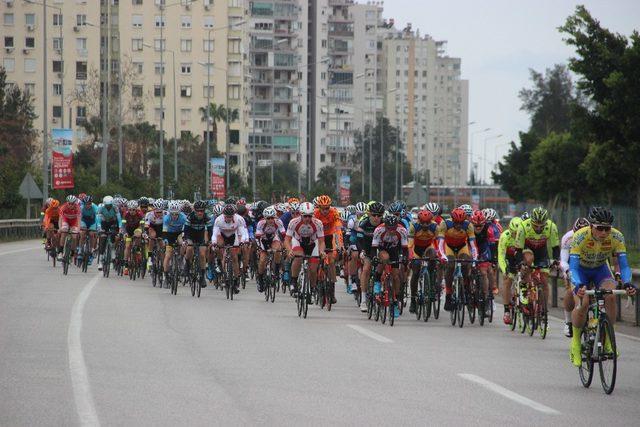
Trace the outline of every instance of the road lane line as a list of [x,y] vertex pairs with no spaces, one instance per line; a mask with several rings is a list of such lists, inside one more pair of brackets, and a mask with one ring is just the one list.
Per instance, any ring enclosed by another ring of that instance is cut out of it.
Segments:
[[25,252],[35,250],[41,247],[42,246],[36,246],[38,247],[33,247],[24,249],[14,250],[10,251],[0,252],[0,256],[2,256],[17,253]]
[[476,375],[467,373],[458,373],[458,376],[469,381],[474,382],[513,401],[529,407],[543,413],[550,415],[558,415],[561,413],[554,409],[532,400],[519,394]]
[[380,342],[385,343],[391,343],[394,342],[390,339],[360,326],[351,324],[347,324],[346,326],[368,337]]
[[83,289],[75,300],[71,313],[70,321],[68,331],[68,349],[69,367],[75,402],[80,424],[83,426],[100,426],[89,382],[87,369],[83,353],[81,340],[82,326],[82,319],[84,306],[93,288],[100,278],[102,274],[98,273]]

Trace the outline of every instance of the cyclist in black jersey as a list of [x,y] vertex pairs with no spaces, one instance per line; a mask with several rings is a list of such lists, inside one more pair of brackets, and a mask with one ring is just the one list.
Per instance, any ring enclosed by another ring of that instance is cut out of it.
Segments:
[[355,230],[357,238],[356,243],[357,248],[360,254],[363,266],[360,278],[362,301],[360,306],[361,312],[366,312],[366,293],[368,289],[368,284],[371,271],[371,261],[376,253],[376,249],[372,249],[372,242],[374,231],[381,223],[385,208],[383,204],[377,202],[369,203],[366,217],[360,221]]

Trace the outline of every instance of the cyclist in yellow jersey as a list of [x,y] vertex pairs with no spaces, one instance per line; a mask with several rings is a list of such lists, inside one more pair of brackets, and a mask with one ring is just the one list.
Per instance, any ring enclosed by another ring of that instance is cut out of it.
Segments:
[[510,220],[508,228],[501,233],[498,245],[498,266],[503,275],[503,297],[504,309],[503,322],[508,325],[512,322],[510,310],[511,298],[511,289],[513,277],[517,272],[517,264],[515,254],[516,253],[515,242],[516,234],[522,222],[521,217],[515,217]]
[[[593,284],[595,288],[615,289],[616,283],[607,262],[613,255],[617,257],[621,278],[629,295],[634,295],[637,289],[631,282],[631,270],[628,264],[623,233],[612,227],[614,217],[609,209],[604,207],[592,207],[588,219],[591,226],[582,228],[575,232],[570,249],[569,262],[571,282],[573,283],[575,307],[572,314],[573,333],[570,350],[570,359],[575,366],[581,366],[581,345],[580,340],[581,332],[585,322],[589,305],[589,297],[585,295],[586,287]],[[618,312],[614,295],[605,295],[605,307],[608,319],[613,326]],[[605,340],[605,349],[611,346],[610,342]]]

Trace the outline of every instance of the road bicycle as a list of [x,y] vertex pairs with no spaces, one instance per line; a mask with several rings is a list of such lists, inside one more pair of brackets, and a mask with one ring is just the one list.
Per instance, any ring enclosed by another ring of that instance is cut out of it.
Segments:
[[263,276],[263,290],[266,302],[271,301],[272,303],[275,301],[275,297],[279,287],[279,276],[274,273],[274,251],[271,249],[267,249],[267,257],[266,261],[265,272]]
[[298,280],[297,286],[292,286],[297,288],[296,299],[298,316],[307,319],[308,307],[311,301],[311,292],[309,270],[309,260],[313,257],[305,255],[294,255],[294,258],[302,258],[302,265]]
[[433,313],[434,319],[438,319],[440,310],[441,286],[436,284],[437,268],[437,258],[414,258],[412,262],[417,262],[421,264],[419,273],[418,286],[416,298],[416,320],[423,319],[426,323]]
[[458,325],[461,329],[464,326],[465,312],[469,303],[469,293],[464,283],[464,278],[461,265],[464,263],[475,263],[476,261],[469,259],[460,259],[456,258],[452,261],[447,261],[450,263],[454,263],[454,270],[452,286],[452,292],[451,296],[453,308],[450,313],[450,318],[452,326]]

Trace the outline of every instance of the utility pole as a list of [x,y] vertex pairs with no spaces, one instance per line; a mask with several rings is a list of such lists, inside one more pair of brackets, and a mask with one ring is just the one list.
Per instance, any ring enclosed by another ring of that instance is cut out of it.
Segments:
[[109,138],[109,127],[108,123],[109,117],[108,110],[109,106],[110,66],[110,51],[111,47],[110,24],[111,10],[110,3],[107,3],[107,12],[105,15],[104,27],[106,35],[103,49],[104,67],[105,71],[104,74],[102,96],[102,140],[101,163],[101,175],[100,184],[104,186],[107,182],[107,165]]
[[[164,94],[165,96],[163,74],[161,71],[160,76],[160,108],[161,112],[160,117],[159,150],[159,189],[160,197],[164,197],[164,131],[163,127],[164,117]],[[162,72],[164,68],[164,47],[165,42],[163,37],[164,19],[164,12],[165,6],[161,4],[160,7],[161,14],[160,31],[160,55]]]
[[48,88],[47,71],[48,67],[47,60],[47,23],[46,14],[47,0],[43,0],[43,16],[45,17],[43,25],[43,40],[46,40],[43,44],[43,111],[43,187],[42,191],[45,201],[48,197],[49,189],[48,154],[48,113]]

